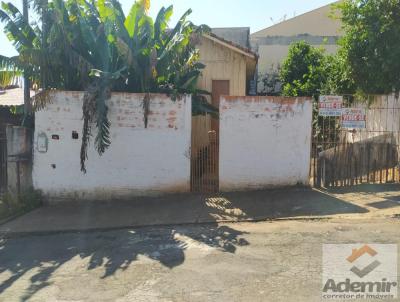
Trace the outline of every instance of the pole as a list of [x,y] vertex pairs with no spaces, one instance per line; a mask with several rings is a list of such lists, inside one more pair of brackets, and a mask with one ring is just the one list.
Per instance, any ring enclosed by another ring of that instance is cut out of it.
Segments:
[[[25,118],[31,113],[30,94],[30,87],[29,74],[27,70],[24,70],[24,112]],[[28,0],[22,0],[23,8],[23,16],[25,21],[29,23]]]
[[[43,3],[41,8],[42,20],[42,49],[46,49],[48,45],[47,46],[48,32],[48,0],[43,0]],[[41,87],[44,89],[48,88],[47,87],[47,79],[46,68],[42,65],[41,72]]]

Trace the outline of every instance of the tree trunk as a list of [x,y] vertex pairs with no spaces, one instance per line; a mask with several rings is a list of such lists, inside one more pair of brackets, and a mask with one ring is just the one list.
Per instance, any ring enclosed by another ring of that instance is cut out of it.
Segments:
[[[25,69],[24,74],[24,113],[25,117],[31,113],[30,91],[30,86],[29,75],[27,71]],[[28,23],[29,19],[28,4],[28,0],[22,0],[23,10],[23,14],[24,18]]]
[[[43,3],[41,8],[42,20],[42,49],[46,49],[47,48],[48,30],[48,0],[43,0]],[[47,87],[47,79],[46,68],[41,67],[41,87],[44,89],[48,88]]]

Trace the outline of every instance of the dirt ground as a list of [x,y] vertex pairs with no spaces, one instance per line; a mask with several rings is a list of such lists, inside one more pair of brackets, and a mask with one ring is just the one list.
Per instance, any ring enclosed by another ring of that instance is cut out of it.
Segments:
[[103,232],[60,234],[4,239],[0,242],[0,301],[8,302],[17,301],[119,301],[163,301],[287,301],[306,302],[321,301],[322,243],[400,243],[400,220],[387,218],[369,218],[365,219],[343,219],[223,224],[212,223],[203,225],[167,227],[153,227]]

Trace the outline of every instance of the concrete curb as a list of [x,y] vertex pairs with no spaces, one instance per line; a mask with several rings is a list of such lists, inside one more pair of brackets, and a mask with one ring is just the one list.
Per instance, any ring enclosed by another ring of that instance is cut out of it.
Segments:
[[223,223],[228,224],[265,222],[299,220],[328,220],[335,217],[307,217],[285,218],[272,218],[258,217],[253,219],[233,220],[206,220],[191,222],[149,224],[145,225],[133,225],[135,224],[128,225],[124,225],[112,227],[106,227],[74,229],[55,230],[43,231],[17,232],[9,231],[11,232],[0,232],[0,238],[4,239],[8,239],[32,236],[43,236],[61,234],[81,233],[83,234],[88,233],[103,232],[120,230],[129,229],[135,229],[158,228],[164,227],[187,226],[197,226],[214,224]]
[[162,228],[167,228],[183,226],[196,226],[216,224],[222,223],[227,224],[252,223],[267,222],[301,221],[324,221],[345,219],[350,219],[354,221],[380,219],[400,219],[391,215],[386,216],[372,217],[362,217],[340,216],[306,216],[282,218],[274,218],[256,217],[251,219],[235,220],[207,220],[191,222],[150,224],[144,225],[124,225],[113,227],[108,227],[73,229],[42,231],[22,232],[0,232],[0,239],[10,239],[27,237],[32,236],[45,236],[61,234],[87,234],[99,232],[108,232],[120,230],[134,229],[141,230],[139,229]]

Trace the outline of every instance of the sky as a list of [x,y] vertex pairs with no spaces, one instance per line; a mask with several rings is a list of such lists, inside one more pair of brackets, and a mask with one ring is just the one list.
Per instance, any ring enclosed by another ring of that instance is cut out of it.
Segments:
[[[212,27],[250,27],[252,33],[277,23],[285,18],[288,19],[333,2],[333,0],[151,0],[151,5],[150,14],[155,17],[159,9],[163,6],[168,6],[172,4],[174,7],[174,14],[171,20],[171,27],[175,24],[180,17],[187,9],[191,8],[193,12],[189,19],[196,24],[206,24]],[[3,32],[3,25],[0,23],[0,54],[8,56],[17,54]],[[124,10],[127,13],[134,0],[120,0]],[[7,0],[19,7],[22,0]]]

